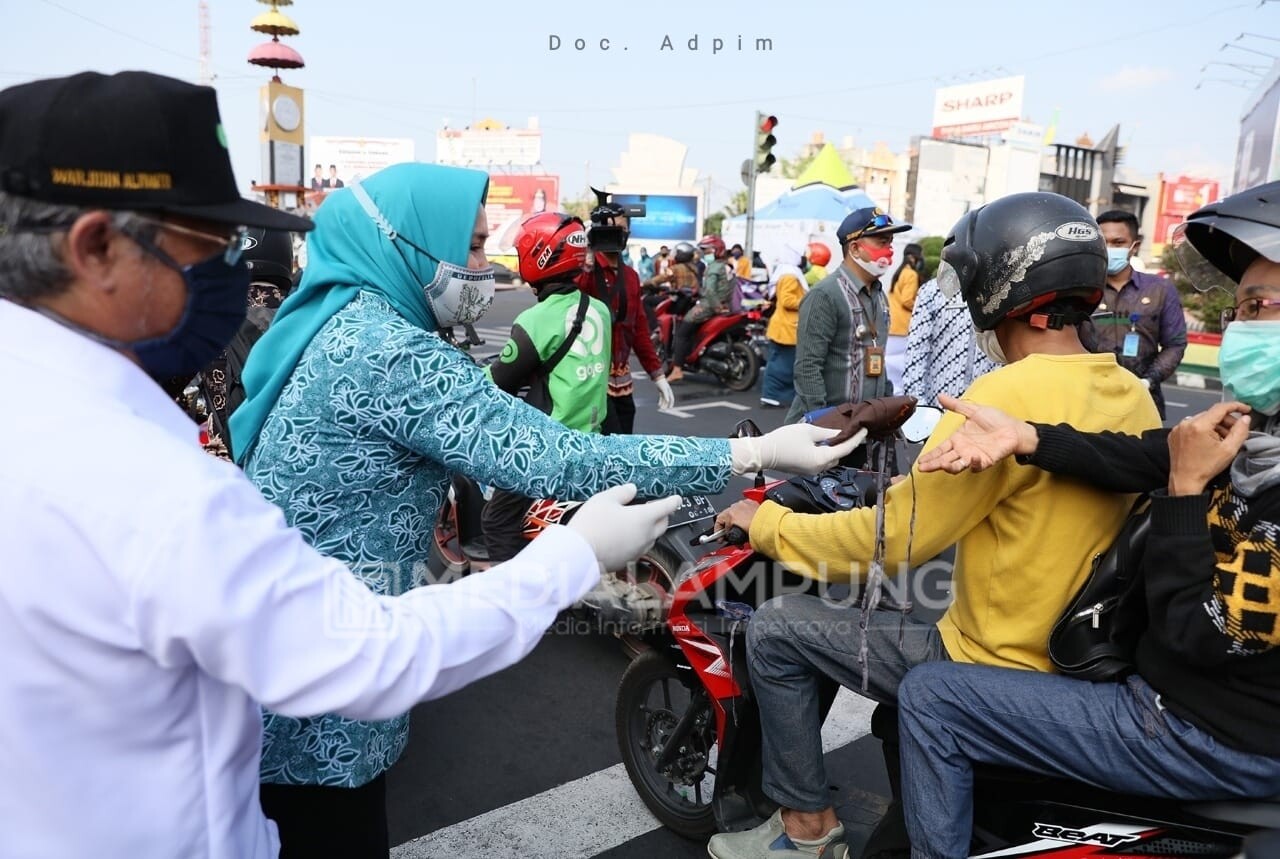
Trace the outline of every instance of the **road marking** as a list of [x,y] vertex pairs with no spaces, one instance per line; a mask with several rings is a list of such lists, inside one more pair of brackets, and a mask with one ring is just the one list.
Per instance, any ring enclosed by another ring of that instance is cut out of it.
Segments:
[[[391,859],[451,859],[458,856],[519,856],[523,859],[586,859],[651,832],[661,826],[635,792],[622,763],[552,789],[420,837],[392,849]],[[841,688],[822,731],[824,751],[830,752],[869,734],[870,719],[875,703]]]
[[688,412],[713,408],[726,408],[738,411],[751,411],[750,407],[740,404],[722,400],[711,402],[680,406],[663,411],[662,413],[688,419],[695,417]]

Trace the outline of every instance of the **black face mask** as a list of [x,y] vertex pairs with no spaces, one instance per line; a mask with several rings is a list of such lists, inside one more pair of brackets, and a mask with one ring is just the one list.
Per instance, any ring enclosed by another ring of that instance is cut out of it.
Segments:
[[176,384],[177,377],[189,379],[208,365],[230,342],[246,318],[250,271],[243,259],[229,264],[224,253],[220,253],[188,266],[181,266],[155,244],[136,236],[131,239],[154,257],[181,275],[185,285],[186,301],[182,316],[176,326],[165,335],[137,341],[124,341],[106,337],[76,324],[45,308],[35,308],[38,312],[110,348],[134,353],[144,371],[154,379],[169,384]]

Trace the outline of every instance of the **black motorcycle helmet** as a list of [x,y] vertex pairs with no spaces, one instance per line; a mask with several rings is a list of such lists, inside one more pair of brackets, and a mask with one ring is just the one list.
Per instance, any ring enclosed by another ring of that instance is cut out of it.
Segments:
[[288,231],[259,228],[249,228],[246,234],[243,257],[249,266],[252,281],[270,283],[286,293],[293,287],[293,248],[291,235]]
[[1064,196],[1043,192],[1011,194],[963,215],[944,242],[938,276],[939,287],[948,297],[963,294],[977,330],[991,330],[1005,318],[1024,318],[1035,327],[1056,328],[1085,321],[1101,301],[1106,278],[1107,256],[1105,244],[1095,220],[1083,206]]
[[1245,190],[1203,207],[1192,213],[1175,233],[1174,244],[1180,261],[1193,281],[1197,281],[1195,262],[1181,251],[1182,241],[1186,241],[1211,265],[1237,283],[1249,266],[1260,256],[1280,264],[1280,180]]
[[674,255],[675,262],[680,263],[687,263],[692,261],[696,254],[696,250],[694,246],[687,242],[681,242],[675,246]]

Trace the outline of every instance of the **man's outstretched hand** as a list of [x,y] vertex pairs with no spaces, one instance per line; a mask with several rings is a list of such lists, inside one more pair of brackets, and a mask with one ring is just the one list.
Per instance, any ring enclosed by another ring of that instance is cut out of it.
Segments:
[[995,407],[979,405],[943,394],[939,398],[940,405],[965,417],[964,423],[946,440],[920,457],[915,464],[922,472],[941,471],[957,474],[965,470],[979,472],[991,467],[1011,455],[1034,453],[1039,440],[1033,426],[1012,417]]

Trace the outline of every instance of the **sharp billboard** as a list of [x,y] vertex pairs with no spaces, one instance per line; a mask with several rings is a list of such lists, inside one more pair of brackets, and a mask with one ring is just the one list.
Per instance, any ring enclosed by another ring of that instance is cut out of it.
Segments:
[[933,115],[933,138],[955,138],[993,135],[1011,128],[1021,119],[1025,82],[1024,75],[941,88],[936,91]]

